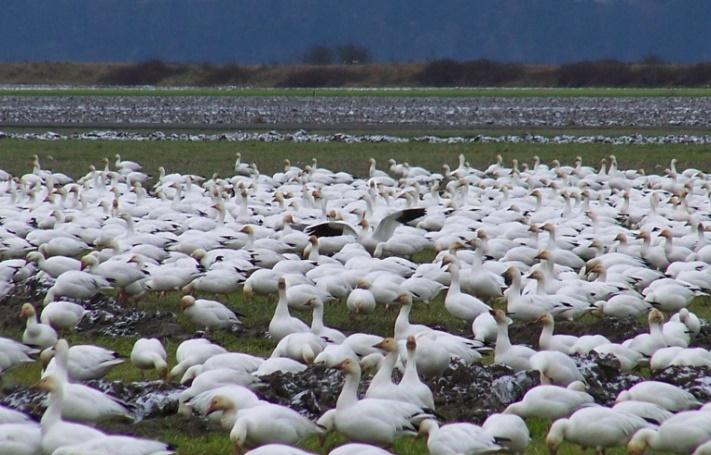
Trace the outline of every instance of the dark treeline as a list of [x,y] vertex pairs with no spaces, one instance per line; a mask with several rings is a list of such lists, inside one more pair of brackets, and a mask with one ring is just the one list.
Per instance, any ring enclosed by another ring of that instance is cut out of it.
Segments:
[[696,87],[711,86],[711,62],[688,65],[670,65],[652,56],[634,64],[611,60],[585,61],[553,66],[515,64],[483,59],[468,61],[442,59],[420,64],[368,64],[368,50],[358,48],[330,50],[312,48],[304,58],[309,64],[247,66],[238,64],[214,65],[177,64],[154,60],[132,64],[88,64],[45,62],[0,64],[0,83],[20,84],[53,83],[85,85],[129,86],[146,85],[175,86],[179,85],[212,86],[311,87],[370,86],[425,86],[444,87],[467,86],[626,87]]

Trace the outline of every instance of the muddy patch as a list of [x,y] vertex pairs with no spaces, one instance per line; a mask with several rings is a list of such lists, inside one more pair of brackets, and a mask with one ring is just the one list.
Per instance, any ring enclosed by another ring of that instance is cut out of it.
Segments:
[[650,379],[671,384],[679,387],[693,394],[699,401],[706,402],[711,401],[711,372],[708,368],[702,367],[676,366],[672,366],[653,373]]

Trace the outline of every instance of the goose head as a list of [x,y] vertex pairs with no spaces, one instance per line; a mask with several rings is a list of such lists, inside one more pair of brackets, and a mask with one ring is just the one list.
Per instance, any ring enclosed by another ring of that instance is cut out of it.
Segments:
[[359,289],[366,289],[364,290],[370,289],[371,286],[369,282],[363,279],[359,279],[356,283],[356,287]]
[[61,387],[61,383],[60,379],[53,374],[48,374],[41,379],[36,385],[37,388],[43,391],[50,393],[56,392]]
[[664,316],[662,312],[654,308],[652,309],[651,309],[648,315],[648,321],[650,326],[653,325],[659,325],[663,323],[664,321]]
[[424,419],[420,424],[418,430],[418,435],[428,436],[439,428],[439,425],[436,420],[432,419]]
[[508,321],[506,314],[503,310],[497,309],[492,309],[494,310],[490,310],[490,314],[493,316],[495,321],[496,321],[497,325],[507,325]]
[[186,295],[181,298],[180,305],[182,311],[184,311],[195,304],[196,300],[193,296],[189,295]]
[[24,303],[21,308],[20,315],[21,318],[32,318],[36,316],[36,312],[32,304],[28,303]]
[[342,372],[347,375],[352,374],[359,374],[361,370],[359,364],[353,359],[348,358],[337,364],[335,368],[340,370]]
[[412,297],[409,293],[405,292],[400,294],[395,298],[394,303],[404,305],[411,305],[412,303]]
[[406,345],[406,349],[409,351],[415,351],[416,347],[417,346],[415,336],[411,335],[407,337]]
[[213,396],[206,410],[206,415],[209,415],[215,412],[220,411],[226,411],[231,410],[235,408],[235,404],[230,400],[220,394],[216,394],[218,395]]
[[373,346],[375,348],[389,353],[393,352],[397,352],[398,348],[396,340],[390,337],[389,338],[385,338],[381,341]]
[[536,256],[534,256],[534,259],[541,261],[550,259],[550,254],[548,250],[544,249],[538,252]]
[[518,270],[516,267],[512,266],[508,268],[507,268],[503,274],[504,282],[507,287],[512,285],[518,276]]
[[542,324],[544,327],[551,326],[554,322],[552,315],[550,313],[546,313],[537,318],[535,322]]

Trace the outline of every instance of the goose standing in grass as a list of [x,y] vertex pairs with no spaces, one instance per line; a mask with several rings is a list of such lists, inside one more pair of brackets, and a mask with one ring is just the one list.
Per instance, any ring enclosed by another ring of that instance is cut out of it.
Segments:
[[675,412],[697,408],[702,404],[690,393],[676,386],[658,381],[644,381],[639,383],[627,390],[620,392],[617,397],[616,402],[631,400],[643,401],[647,402],[654,403],[671,412]]
[[105,437],[104,433],[91,427],[75,423],[65,422],[62,418],[65,397],[64,384],[62,380],[54,375],[49,375],[42,378],[38,384],[38,388],[50,393],[49,404],[44,413],[40,422],[42,439],[41,444],[42,452],[52,454],[57,449],[64,446],[75,444],[98,438]]
[[[124,360],[117,352],[97,346],[91,345],[74,345],[69,348],[66,369],[70,379],[76,381],[83,381],[103,378],[112,368],[124,362]],[[55,371],[58,366],[58,361],[55,357],[55,348],[44,349],[39,358],[46,364],[45,370],[45,374]]]
[[56,330],[67,331],[75,329],[88,312],[85,308],[78,304],[67,301],[53,301],[44,306],[40,315],[40,320],[43,324],[47,324],[51,326]]
[[656,451],[663,451],[687,454],[692,452],[703,444],[711,440],[711,413],[704,411],[685,411],[677,414],[667,419],[657,428],[644,428],[637,431],[627,445],[628,453],[632,455],[642,455],[648,448]]
[[26,318],[26,327],[22,336],[22,342],[26,345],[43,349],[54,345],[57,341],[58,337],[56,331],[49,325],[38,322],[36,312],[31,303],[26,303],[21,306],[20,317]]
[[365,313],[366,314],[372,313],[376,307],[376,302],[372,293],[369,289],[369,284],[363,280],[359,280],[356,287],[351,290],[346,300],[347,309],[357,314]]
[[286,445],[280,444],[268,444],[249,451],[243,455],[314,455],[310,452],[307,452],[298,448]]
[[638,430],[651,426],[645,420],[635,415],[617,411],[600,406],[581,409],[575,412],[571,417],[556,420],[551,427],[546,437],[546,444],[550,453],[555,454],[563,440],[579,445],[584,449],[589,448],[595,449],[597,453],[603,453],[606,448],[624,446]]
[[530,359],[537,351],[522,345],[512,345],[509,339],[508,330],[508,319],[503,311],[498,309],[492,311],[497,324],[497,335],[494,354],[494,363],[506,365],[515,371],[523,371],[531,368]]
[[190,320],[193,323],[206,329],[204,330],[231,328],[241,323],[236,314],[221,303],[216,301],[203,299],[196,299],[191,295],[182,296],[180,305],[183,312]]
[[483,430],[494,438],[496,442],[508,451],[515,454],[524,455],[531,439],[529,430],[525,422],[521,417],[511,414],[500,414],[496,413],[490,415],[482,425]]
[[430,455],[450,455],[491,453],[500,451],[503,447],[498,444],[494,436],[488,433],[480,426],[468,423],[451,423],[440,427],[436,420],[427,419],[420,424],[419,433],[427,435],[427,447]]
[[585,384],[578,382],[573,382],[566,387],[562,387],[554,385],[540,385],[531,389],[526,393],[521,401],[511,404],[505,409],[504,414],[514,414],[523,418],[536,417],[545,418],[553,420],[568,416],[579,409],[590,406],[596,406],[593,397],[586,392]]
[[135,342],[130,355],[131,362],[141,373],[142,378],[145,370],[151,369],[155,369],[161,378],[167,380],[168,373],[167,354],[161,342],[156,338],[141,338]]
[[108,435],[102,437],[94,438],[78,444],[74,444],[61,447],[55,450],[51,455],[81,455],[90,454],[113,455],[170,455],[175,453],[168,444],[158,441],[127,436]]
[[337,401],[334,423],[335,429],[351,440],[381,445],[390,446],[397,435],[409,433],[413,434],[417,432],[416,427],[421,421],[430,416],[424,410],[416,405],[388,399],[370,398],[359,400],[357,396],[357,390],[361,375],[361,370],[357,363],[350,359],[346,359],[337,366],[346,375],[345,383]]
[[306,302],[307,307],[313,307],[312,316],[311,332],[317,336],[331,343],[341,344],[345,340],[346,336],[339,330],[327,327],[324,324],[323,318],[324,310],[324,304],[320,299],[312,298]]
[[365,444],[352,443],[342,445],[330,451],[328,455],[393,455],[392,453],[378,447],[373,446]]
[[290,315],[286,295],[286,282],[284,278],[279,278],[278,283],[278,302],[273,316],[269,324],[269,334],[275,341],[279,341],[288,335],[293,333],[306,332],[310,331],[310,327],[302,321]]
[[475,297],[461,292],[460,283],[459,266],[454,262],[449,262],[449,270],[452,277],[450,286],[444,300],[444,304],[447,311],[454,317],[465,320],[472,323],[476,317],[483,313],[491,310],[491,307]]

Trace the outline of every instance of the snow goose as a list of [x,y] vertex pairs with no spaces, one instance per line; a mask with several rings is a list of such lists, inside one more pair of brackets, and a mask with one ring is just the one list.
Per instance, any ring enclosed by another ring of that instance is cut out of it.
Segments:
[[266,402],[259,402],[253,406],[239,410],[233,427],[230,432],[230,439],[234,446],[236,453],[240,453],[243,447],[250,447],[273,443],[296,444],[308,436],[320,434],[323,430],[311,421],[290,408]]
[[637,430],[650,426],[646,421],[635,415],[616,411],[605,407],[600,406],[580,409],[569,418],[557,419],[551,427],[546,437],[546,444],[551,454],[557,453],[558,448],[564,440],[581,446],[585,448],[594,448],[598,453],[602,453],[607,448],[625,445]]
[[668,347],[662,331],[662,324],[664,319],[663,313],[653,308],[648,315],[648,319],[650,332],[641,334],[622,343],[623,347],[634,350],[649,358],[651,358],[655,351],[662,348]]
[[[72,380],[82,381],[102,378],[114,367],[120,364],[124,361],[117,352],[93,345],[76,345],[69,348],[68,353],[67,373]],[[53,357],[55,354],[55,348],[44,349],[39,358],[46,364],[45,373],[52,372],[57,366],[56,361]]]
[[369,233],[359,232],[349,224],[339,221],[329,221],[309,226],[306,230],[307,234],[319,237],[329,237],[347,235],[354,236],[372,253],[379,242],[387,242],[393,234],[395,230],[399,225],[407,223],[425,215],[426,209],[422,208],[410,208],[396,211],[382,218],[372,234]]
[[61,274],[56,280],[53,286],[49,288],[43,302],[45,304],[54,301],[56,297],[69,297],[77,299],[83,299],[92,297],[102,290],[111,288],[110,284],[103,278],[81,271],[71,270]]
[[49,325],[38,322],[36,312],[31,303],[24,303],[21,308],[20,317],[27,318],[26,327],[22,336],[22,341],[24,344],[42,349],[52,346],[56,343],[58,337],[54,329]]
[[53,301],[44,306],[40,315],[40,321],[44,324],[52,326],[55,330],[66,331],[74,329],[88,312],[81,305],[67,301]]
[[524,420],[519,416],[512,414],[502,414],[496,413],[490,415],[482,425],[483,430],[490,435],[504,448],[509,452],[521,455],[525,453],[530,441],[530,433]]
[[222,354],[228,352],[222,347],[212,343],[208,340],[203,338],[197,338],[184,341],[179,345],[176,351],[176,360],[178,363],[170,370],[169,377],[181,377],[191,366],[203,363],[211,357],[215,355]]
[[349,444],[342,445],[330,451],[328,455],[393,455],[392,453],[378,447],[372,446],[367,444],[351,443]]
[[0,373],[4,372],[14,367],[23,363],[34,362],[30,355],[37,352],[36,350],[14,340],[7,338],[0,337]]
[[419,432],[428,436],[427,443],[427,447],[430,455],[445,455],[474,454],[496,452],[501,450],[502,446],[498,445],[496,439],[491,435],[483,430],[480,426],[468,423],[451,423],[440,427],[436,420],[428,419],[420,423]]
[[611,356],[616,358],[620,365],[621,371],[628,372],[633,370],[645,359],[644,355],[637,351],[623,346],[623,345],[616,343],[604,343],[593,348],[593,351],[600,355],[607,356]]
[[35,263],[44,272],[51,277],[56,279],[64,272],[72,270],[79,271],[81,268],[81,262],[78,260],[73,258],[62,256],[54,256],[47,259],[46,260],[41,248],[40,250],[31,252],[27,254],[26,259]]
[[617,403],[612,407],[615,410],[636,415],[653,424],[659,425],[674,415],[674,414],[670,412],[658,405],[653,403],[641,401],[630,400]]
[[4,453],[10,455],[37,455],[42,453],[42,433],[40,425],[33,422],[25,422],[23,423],[10,423],[0,424],[0,450]]
[[325,340],[332,343],[342,343],[346,337],[343,333],[336,329],[326,327],[323,320],[324,304],[320,299],[312,298],[306,302],[307,307],[313,307],[312,316],[311,332]]
[[542,324],[541,334],[539,338],[539,349],[544,350],[552,350],[561,352],[565,354],[571,353],[571,350],[578,338],[570,335],[553,335],[554,329],[554,319],[550,313],[546,313],[537,319],[536,321]]
[[273,351],[270,357],[286,357],[298,361],[302,361],[307,364],[313,363],[317,355],[324,349],[326,342],[320,337],[308,331],[306,332],[298,332],[289,334],[281,339]]
[[[275,373],[287,373],[296,374],[306,370],[307,366],[302,363],[292,359],[284,357],[270,357],[263,362],[252,374],[257,377],[268,376]],[[319,357],[326,351],[324,350],[314,359],[314,363],[320,363]]]
[[540,385],[531,389],[526,393],[521,401],[511,404],[505,409],[504,414],[514,414],[523,418],[534,417],[545,418],[553,420],[568,416],[579,409],[589,406],[596,406],[593,397],[587,393],[584,384],[579,382],[573,382],[566,387],[562,387],[554,385]]
[[63,382],[57,377],[53,375],[49,375],[40,380],[38,388],[50,393],[49,404],[44,413],[40,422],[42,433],[41,445],[43,453],[52,453],[57,449],[64,446],[75,444],[97,438],[105,437],[104,433],[88,426],[63,421],[62,417],[65,397],[64,386]]
[[701,404],[692,394],[680,388],[670,384],[656,381],[644,381],[627,390],[620,392],[617,397],[616,402],[620,402],[630,400],[644,401],[654,403],[671,412],[682,411],[699,407]]
[[509,339],[508,330],[508,319],[503,311],[498,309],[491,312],[497,324],[497,335],[494,354],[494,363],[505,365],[517,372],[527,370],[531,368],[530,359],[537,351],[522,345],[512,345]]
[[203,299],[196,299],[191,295],[182,296],[180,305],[183,312],[189,319],[193,323],[205,328],[205,330],[216,329],[231,328],[242,323],[234,312],[221,303],[216,301]]
[[161,342],[156,338],[141,338],[135,342],[130,355],[131,362],[141,373],[142,378],[144,374],[144,370],[151,369],[155,369],[161,378],[167,380],[168,373],[167,354]]
[[382,445],[391,445],[397,435],[404,433],[415,433],[417,424],[429,416],[418,406],[408,403],[385,399],[369,398],[358,400],[357,393],[358,385],[360,381],[361,371],[357,363],[350,359],[346,359],[337,366],[345,375],[345,383],[337,401],[336,411],[333,417],[334,428],[348,438],[352,440]]
[[366,391],[365,398],[372,398],[390,399],[414,404],[420,407],[427,407],[418,394],[413,390],[404,387],[400,387],[392,382],[392,373],[398,358],[398,346],[395,338],[386,338],[374,346],[384,351],[386,355],[380,363],[379,369],[373,377]]
[[522,288],[521,275],[517,267],[513,266],[508,268],[504,273],[505,282],[509,287],[504,293],[507,304],[507,312],[512,319],[529,322],[533,321],[546,313],[558,314],[575,307],[572,303],[568,301],[567,296],[555,296],[522,294]]
[[459,266],[454,262],[449,262],[449,270],[452,276],[450,286],[444,300],[445,309],[454,317],[471,322],[480,314],[490,311],[491,307],[475,297],[461,292],[459,277]]
[[376,304],[375,299],[372,293],[369,289],[369,284],[363,280],[359,280],[356,287],[349,294],[346,300],[346,304],[349,311],[355,312],[356,314],[365,313],[371,313],[375,310]]
[[540,375],[541,383],[546,384],[554,383],[559,385],[566,386],[573,382],[582,381],[584,382],[584,378],[578,369],[575,361],[566,354],[558,351],[540,351],[531,356],[529,359],[531,369],[538,371]]
[[279,444],[268,444],[263,446],[256,448],[245,453],[245,455],[312,455],[312,453],[293,447],[287,445]]
[[698,447],[711,439],[711,413],[702,411],[686,411],[677,414],[667,419],[657,428],[647,428],[638,430],[632,437],[627,446],[628,453],[634,455],[642,455],[647,448],[657,451],[666,451],[676,453],[690,453]]
[[403,389],[410,393],[415,395],[423,406],[428,409],[435,410],[435,405],[433,395],[429,387],[420,380],[417,368],[416,359],[416,353],[417,345],[415,336],[408,336],[406,344],[407,353],[406,358],[407,362],[405,368],[402,379],[398,385],[398,389]]
[[27,415],[19,411],[0,405],[0,425],[4,424],[17,423],[27,423],[31,422],[31,418]]
[[494,318],[490,312],[486,312],[479,315],[472,323],[472,332],[474,336],[474,339],[483,343],[491,343],[495,342],[497,335],[497,325]]
[[86,455],[91,454],[114,455],[170,455],[175,453],[168,444],[158,441],[127,436],[111,435],[91,439],[81,443],[64,446],[55,450],[51,455]]
[[188,384],[202,373],[211,370],[224,368],[234,370],[238,374],[250,374],[255,372],[266,360],[260,357],[238,352],[225,352],[213,355],[200,364],[194,365],[187,369],[180,380],[180,384]]
[[292,317],[289,312],[286,294],[286,282],[284,278],[278,278],[278,302],[273,316],[269,324],[269,334],[274,340],[279,341],[290,334],[310,331],[309,326],[297,318]]

